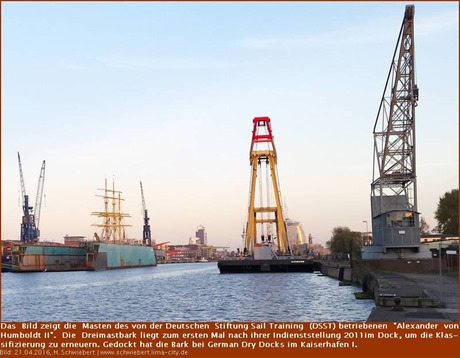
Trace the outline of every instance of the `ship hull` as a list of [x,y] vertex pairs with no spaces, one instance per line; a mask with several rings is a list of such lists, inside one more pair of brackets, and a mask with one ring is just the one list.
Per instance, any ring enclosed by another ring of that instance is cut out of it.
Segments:
[[315,262],[301,258],[302,259],[259,260],[254,259],[238,260],[224,260],[217,263],[221,274],[242,273],[285,273],[308,272],[313,272],[318,269]]
[[157,259],[154,247],[148,246],[126,244],[122,244],[99,242],[92,243],[95,252],[97,252],[93,265],[95,270],[114,269],[156,266],[157,264]]

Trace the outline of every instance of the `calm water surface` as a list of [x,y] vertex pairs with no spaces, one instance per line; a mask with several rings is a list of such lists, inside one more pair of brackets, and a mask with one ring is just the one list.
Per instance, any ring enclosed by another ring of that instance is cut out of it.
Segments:
[[2,273],[2,321],[227,321],[366,321],[374,304],[373,300],[355,300],[353,292],[360,291],[359,287],[337,285],[340,281],[314,273],[232,274],[220,274],[216,262],[185,264],[165,264],[155,267],[93,272]]

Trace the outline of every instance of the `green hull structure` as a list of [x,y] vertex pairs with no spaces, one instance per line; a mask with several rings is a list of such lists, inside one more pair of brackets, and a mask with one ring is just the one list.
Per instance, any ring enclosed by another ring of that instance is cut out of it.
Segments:
[[33,244],[13,243],[10,246],[11,250],[8,258],[2,259],[2,272],[39,272],[88,271],[125,268],[156,266],[157,262],[155,247],[129,244],[119,244],[90,241],[84,242],[79,246],[37,243]]
[[11,254],[8,260],[2,260],[2,272],[23,272],[64,271],[79,271],[91,269],[87,263],[87,249],[84,247],[77,247],[55,244],[56,245],[44,244],[25,244],[15,243],[11,245]]
[[94,233],[95,241],[89,242],[89,251],[94,253],[94,257],[89,257],[89,261],[94,260],[93,265],[95,270],[156,266],[157,262],[156,252],[154,246],[145,245],[146,240],[141,241],[127,238],[125,231],[125,226],[131,226],[124,223],[124,219],[130,216],[122,211],[122,202],[121,191],[115,190],[115,185],[113,182],[111,190],[108,186],[106,178],[104,189],[98,189],[103,191],[103,195],[99,195],[104,199],[104,209],[91,213],[101,219],[101,223],[91,225],[101,228],[101,234]]
[[97,242],[93,242],[89,245],[92,245],[97,253],[94,264],[94,269],[98,270],[139,267],[156,266],[157,262],[156,252],[154,247],[148,246],[124,244]]

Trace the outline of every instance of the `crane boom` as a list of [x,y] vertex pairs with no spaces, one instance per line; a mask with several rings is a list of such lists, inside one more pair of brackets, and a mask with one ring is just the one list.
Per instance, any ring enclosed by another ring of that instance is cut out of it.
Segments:
[[417,208],[415,125],[415,111],[419,97],[419,90],[416,84],[415,63],[414,20],[415,6],[407,4],[397,42],[374,127],[374,173],[371,185],[371,205],[373,225],[373,243],[382,246],[386,249],[419,248],[420,239],[419,215]]
[[[22,204],[24,216],[25,215],[28,213],[28,198],[26,194],[26,192],[23,174],[21,161],[19,151],[18,154],[18,159],[20,176],[21,192]],[[27,205],[26,203],[27,200]]]
[[40,220],[41,206],[43,194],[44,185],[45,171],[45,161],[44,159],[41,169],[38,184],[36,197],[35,206],[35,220],[37,231],[39,237],[39,226]]
[[[33,212],[33,207],[29,205],[29,198],[26,193],[21,161],[19,151],[18,153],[18,158],[20,177],[21,188],[22,202],[22,206],[23,214],[21,224],[20,241],[28,243],[35,242],[39,240],[40,233],[38,227],[36,217]],[[41,203],[41,199],[43,191],[45,160],[43,163],[40,174],[35,209],[39,208],[38,209],[38,214],[40,211]]]
[[141,194],[142,200],[142,207],[144,216],[143,235],[143,244],[148,246],[152,246],[151,233],[148,214],[145,202],[144,194],[143,190],[142,181],[140,181]]

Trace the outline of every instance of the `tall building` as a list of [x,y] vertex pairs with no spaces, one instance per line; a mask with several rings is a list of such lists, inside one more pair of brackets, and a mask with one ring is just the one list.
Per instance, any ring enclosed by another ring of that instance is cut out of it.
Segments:
[[307,244],[307,243],[304,231],[301,224],[298,222],[288,219],[286,219],[286,225],[289,245],[292,250],[295,246],[299,247],[300,245]]
[[199,239],[196,244],[207,245],[207,235],[206,230],[204,226],[200,225],[195,233],[195,237]]

